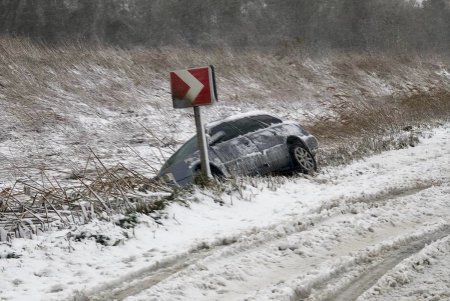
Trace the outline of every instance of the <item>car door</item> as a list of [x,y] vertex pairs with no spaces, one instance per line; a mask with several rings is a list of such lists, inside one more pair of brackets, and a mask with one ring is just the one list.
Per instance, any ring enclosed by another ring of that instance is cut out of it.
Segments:
[[268,172],[273,172],[285,169],[287,162],[289,162],[289,154],[286,147],[284,136],[280,134],[277,128],[281,126],[282,122],[280,119],[267,115],[250,116],[249,118],[265,125],[264,128],[249,134],[249,138],[253,141],[262,153],[262,157],[265,163],[264,166]]
[[267,125],[251,118],[247,117],[230,122],[230,124],[239,130],[244,137],[248,139],[254,149],[253,154],[245,159],[249,162],[246,162],[247,165],[252,168],[253,174],[265,174],[270,172],[270,164],[267,159],[263,152],[265,150],[265,146],[268,141],[264,136],[269,133],[265,131]]
[[217,156],[222,162],[230,174],[253,175],[258,173],[258,160],[261,155],[261,153],[254,143],[239,130],[239,129],[227,122],[224,122],[212,128],[209,132],[212,140],[210,146]]

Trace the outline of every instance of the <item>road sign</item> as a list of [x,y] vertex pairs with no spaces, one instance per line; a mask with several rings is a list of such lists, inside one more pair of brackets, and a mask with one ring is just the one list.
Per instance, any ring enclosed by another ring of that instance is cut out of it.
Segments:
[[183,108],[210,105],[217,101],[217,94],[215,84],[214,68],[210,66],[208,67],[204,67],[174,71],[170,73],[171,87],[173,106],[175,108]]
[[200,161],[202,174],[211,179],[211,172],[208,153],[208,146],[201,114],[200,106],[211,105],[217,101],[217,95],[214,70],[213,66],[208,67],[204,67],[182,70],[174,71],[170,73],[171,88],[173,104],[173,108],[185,108],[192,107],[194,108],[194,112],[197,135],[198,146],[200,154]]

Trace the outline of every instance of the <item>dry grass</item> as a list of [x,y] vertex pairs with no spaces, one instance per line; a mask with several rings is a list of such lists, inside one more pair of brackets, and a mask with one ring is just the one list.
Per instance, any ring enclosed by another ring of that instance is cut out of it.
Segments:
[[405,96],[397,99],[390,97],[380,100],[370,101],[366,99],[362,99],[358,102],[351,100],[344,100],[339,103],[330,104],[330,107],[335,114],[333,117],[327,116],[313,116],[309,121],[309,127],[313,130],[315,135],[321,140],[331,143],[353,137],[386,134],[386,130],[395,129],[400,129],[410,126],[417,126],[430,121],[437,120],[444,120],[450,117],[450,92],[445,90],[437,90],[426,93],[419,93],[409,96]]
[[450,92],[443,90],[434,90],[427,93],[419,93],[399,98],[390,97],[376,101],[361,100],[360,102],[344,101],[331,107],[336,114],[333,118],[326,116],[315,116],[311,117],[309,125],[314,134],[322,143],[321,155],[322,165],[347,163],[354,160],[375,152],[412,146],[418,143],[420,128],[450,120]]
[[[24,39],[2,37],[0,41],[0,99],[2,106],[17,124],[27,129],[40,130],[45,126],[59,124],[72,124],[75,113],[100,114],[103,107],[114,112],[150,105],[165,112],[172,108],[168,91],[168,71],[191,66],[214,64],[216,66],[220,99],[230,106],[252,107],[259,106],[263,108],[277,111],[292,110],[320,105],[319,101],[336,101],[335,95],[340,95],[345,99],[358,100],[361,96],[372,97],[386,96],[369,86],[368,79],[381,77],[394,93],[409,93],[410,88],[401,85],[407,82],[421,91],[443,80],[434,73],[443,66],[448,66],[448,58],[437,57],[422,58],[416,55],[406,54],[400,57],[396,54],[347,54],[335,53],[326,58],[307,58],[293,51],[281,58],[274,53],[257,50],[243,50],[211,49],[207,50],[166,48],[160,49],[132,49],[128,50],[75,44],[53,48]],[[450,89],[448,82],[445,89]]]
[[[15,237],[29,238],[49,229],[87,223],[94,218],[102,218],[107,219],[112,215],[119,213],[126,214],[142,213],[149,214],[162,209],[171,201],[178,201],[173,198],[174,193],[173,189],[156,180],[148,178],[120,164],[114,168],[106,168],[100,159],[94,155],[92,160],[87,162],[85,170],[80,174],[75,175],[70,183],[61,183],[57,178],[50,178],[46,172],[42,171],[43,182],[30,180],[26,181],[18,181],[12,186],[0,190],[0,241],[8,241]],[[88,166],[92,172],[88,172]]]

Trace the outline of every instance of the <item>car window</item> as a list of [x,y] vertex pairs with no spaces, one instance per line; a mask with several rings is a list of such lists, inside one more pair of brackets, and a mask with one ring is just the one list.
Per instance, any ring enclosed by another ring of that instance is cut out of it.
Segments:
[[235,127],[244,135],[248,133],[254,132],[260,129],[265,128],[268,126],[264,124],[256,120],[255,120],[248,118],[244,118],[236,120],[235,120],[229,123]]
[[224,122],[214,127],[209,131],[209,135],[214,138],[217,137],[217,139],[211,144],[215,144],[230,140],[242,134],[235,128],[231,125],[228,123]]
[[257,115],[259,116],[255,116],[249,117],[253,120],[257,120],[256,121],[262,122],[267,125],[269,126],[273,124],[277,124],[282,123],[282,120],[279,119],[275,117],[268,115]]

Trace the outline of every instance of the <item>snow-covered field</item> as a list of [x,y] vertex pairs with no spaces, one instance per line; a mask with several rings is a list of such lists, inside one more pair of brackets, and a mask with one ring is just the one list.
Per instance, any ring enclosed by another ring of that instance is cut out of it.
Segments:
[[[239,191],[221,195],[211,191],[196,190],[187,205],[173,205],[166,209],[163,220],[156,220],[144,215],[138,217],[139,223],[133,228],[126,229],[105,221],[96,220],[86,225],[43,234],[32,239],[16,239],[0,245],[0,300],[244,300],[353,300],[360,296],[360,300],[419,300],[443,300],[450,298],[448,265],[450,253],[448,237],[450,233],[450,124],[445,124],[415,147],[385,152],[345,166],[325,168],[314,177],[253,179]],[[103,236],[104,244],[95,243],[95,239],[82,239],[87,235]]]

